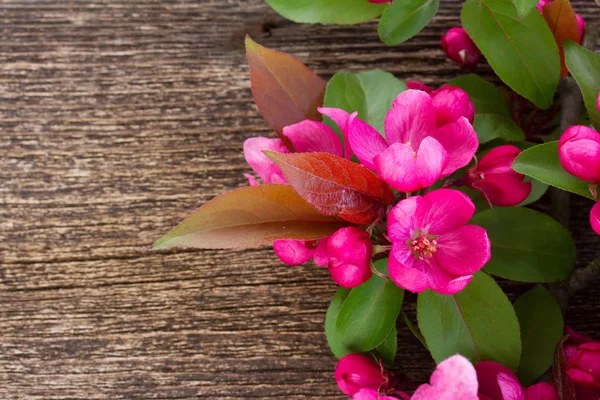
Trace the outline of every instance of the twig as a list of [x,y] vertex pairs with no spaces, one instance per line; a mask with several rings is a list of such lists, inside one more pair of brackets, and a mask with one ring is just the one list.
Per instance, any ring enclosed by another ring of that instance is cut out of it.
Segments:
[[550,289],[560,306],[564,316],[570,297],[577,292],[585,288],[600,278],[600,257],[598,257],[585,267],[576,269],[573,272],[571,276],[568,280],[556,283],[550,285]]

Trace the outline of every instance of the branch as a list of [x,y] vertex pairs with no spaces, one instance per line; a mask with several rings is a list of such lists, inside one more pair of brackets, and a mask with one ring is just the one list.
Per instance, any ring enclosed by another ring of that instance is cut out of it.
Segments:
[[555,297],[560,306],[561,310],[564,316],[570,297],[574,294],[590,285],[600,278],[600,257],[596,257],[587,267],[575,269],[568,280],[551,284],[549,288],[552,293]]

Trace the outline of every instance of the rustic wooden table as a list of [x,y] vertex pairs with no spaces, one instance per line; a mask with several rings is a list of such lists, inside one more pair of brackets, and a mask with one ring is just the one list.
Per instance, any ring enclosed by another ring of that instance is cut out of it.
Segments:
[[[406,79],[420,79],[435,86],[461,73],[445,59],[438,43],[442,32],[458,23],[459,1],[446,1],[433,23],[416,39],[396,47],[386,47],[377,38],[375,22],[346,28],[289,24],[273,15],[262,0],[5,0],[0,3],[0,399],[269,399],[343,399],[333,381],[334,358],[330,355],[323,332],[324,312],[335,289],[326,270],[312,266],[292,268],[281,265],[269,249],[241,251],[150,250],[151,244],[198,205],[227,190],[246,184],[242,174],[248,171],[241,152],[244,138],[271,133],[252,103],[242,40],[246,32],[266,46],[290,53],[328,79],[336,70],[384,69]],[[433,363],[406,329],[400,327],[398,366],[408,379],[423,381]],[[600,289],[593,289],[573,300],[569,322],[588,333],[599,332]],[[582,262],[590,258],[598,244],[582,216],[583,222],[572,224],[583,247]],[[575,6],[590,21],[600,22],[600,12],[592,0],[578,0]]]

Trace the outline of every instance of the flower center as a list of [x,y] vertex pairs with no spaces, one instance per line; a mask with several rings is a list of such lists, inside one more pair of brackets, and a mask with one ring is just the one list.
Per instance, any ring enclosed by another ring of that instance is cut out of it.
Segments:
[[437,250],[436,245],[437,247],[437,235],[421,234],[418,231],[418,236],[414,239],[408,241],[407,245],[411,248],[416,259],[423,260],[432,258],[434,254]]

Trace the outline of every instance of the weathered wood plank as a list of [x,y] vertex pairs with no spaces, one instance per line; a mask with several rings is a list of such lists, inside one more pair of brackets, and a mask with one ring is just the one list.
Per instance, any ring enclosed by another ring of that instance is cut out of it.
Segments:
[[[149,250],[152,243],[198,205],[218,194],[246,183],[241,174],[248,170],[240,153],[244,138],[271,134],[252,104],[242,39],[249,31],[257,41],[300,58],[325,78],[340,70],[385,69],[402,77],[439,85],[460,72],[445,60],[438,43],[442,32],[458,22],[459,1],[446,1],[434,22],[416,39],[391,49],[378,41],[374,23],[345,27],[290,24],[275,16],[261,0],[198,1],[156,0],[4,0],[0,5],[0,303],[0,399],[279,399],[342,398],[331,376],[336,361],[330,356],[322,330],[325,309],[335,289],[326,271],[317,267],[289,268],[281,265],[268,249],[243,251]],[[408,379],[422,381],[433,363],[406,329],[400,329],[398,366]],[[599,288],[588,290],[594,297],[577,296],[570,311],[573,324],[587,332],[600,331],[600,321],[588,315],[599,310]],[[573,225],[580,243],[586,246],[581,260],[590,259],[598,243],[583,221]],[[590,21],[600,21],[597,7],[590,0],[580,0],[575,5]]]

